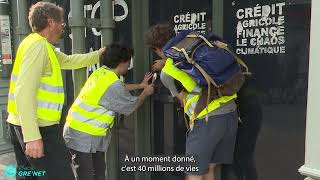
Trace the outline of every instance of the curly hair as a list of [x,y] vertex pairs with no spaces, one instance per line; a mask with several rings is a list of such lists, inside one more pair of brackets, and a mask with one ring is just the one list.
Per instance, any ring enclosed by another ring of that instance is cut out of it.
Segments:
[[48,18],[52,18],[55,22],[59,22],[63,20],[64,12],[62,8],[52,3],[46,2],[37,2],[36,4],[32,5],[29,11],[28,20],[29,18],[29,24],[33,32],[39,32],[46,28],[47,27],[48,19]]
[[130,60],[133,55],[133,49],[127,46],[127,45],[117,43],[113,43],[109,45],[108,44],[106,51],[107,53],[104,54],[101,64],[104,65],[108,66],[110,68],[115,68],[121,63],[130,61]]
[[175,32],[172,26],[168,24],[158,24],[151,26],[145,35],[145,44],[150,47],[153,48],[162,48],[167,42],[169,40],[173,37],[175,36]]

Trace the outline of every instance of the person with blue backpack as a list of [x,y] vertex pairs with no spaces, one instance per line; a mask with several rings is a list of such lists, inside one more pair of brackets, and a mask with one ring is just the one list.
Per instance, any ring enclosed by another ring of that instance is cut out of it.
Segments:
[[[167,24],[158,24],[149,28],[145,38],[146,44],[162,59],[156,61],[152,68],[153,71],[160,71],[160,77],[162,82],[170,91],[172,95],[178,99],[185,112],[189,118],[189,125],[190,127],[186,141],[186,155],[191,155],[195,156],[198,167],[198,171],[194,172],[186,172],[186,180],[213,180],[216,165],[223,164],[231,164],[233,160],[233,155],[237,132],[238,117],[235,100],[237,96],[236,93],[225,95],[219,91],[217,97],[211,98],[214,94],[210,85],[207,87],[202,86],[203,79],[207,80],[211,78],[201,76],[202,80],[196,74],[196,70],[203,71],[192,67],[198,63],[193,62],[186,64],[180,60],[184,57],[180,57],[176,54],[169,54],[172,49],[184,55],[188,61],[193,60],[188,55],[184,48],[180,48],[176,44],[185,38],[185,32],[181,32],[176,36],[172,27]],[[178,90],[176,81],[182,85],[182,90]],[[192,54],[196,58],[197,52]],[[209,70],[203,70],[210,74]],[[207,52],[205,54],[211,54]]]

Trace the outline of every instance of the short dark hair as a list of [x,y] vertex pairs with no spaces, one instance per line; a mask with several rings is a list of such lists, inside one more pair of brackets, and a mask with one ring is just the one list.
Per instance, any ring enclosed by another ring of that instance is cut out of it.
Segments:
[[59,22],[63,20],[64,12],[62,8],[52,3],[48,2],[37,2],[36,4],[32,5],[29,11],[28,20],[29,18],[29,24],[33,32],[39,32],[46,28],[48,23],[48,18],[52,18],[55,22]]
[[105,65],[110,68],[115,68],[121,63],[130,61],[130,60],[133,55],[133,49],[125,45],[117,43],[113,43],[108,46],[107,47],[106,52],[103,57],[102,61],[102,65]]
[[148,46],[152,48],[162,48],[167,42],[169,40],[173,37],[175,36],[175,32],[173,28],[170,24],[158,24],[151,26],[145,35],[145,44]]

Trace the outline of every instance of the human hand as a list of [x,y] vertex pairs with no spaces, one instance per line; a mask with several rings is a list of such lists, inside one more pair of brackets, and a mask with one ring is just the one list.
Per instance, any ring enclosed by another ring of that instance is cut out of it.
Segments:
[[151,85],[148,85],[144,88],[143,93],[148,96],[152,95],[154,93],[154,89],[153,84],[149,84]]
[[25,154],[30,157],[35,158],[40,158],[44,156],[44,152],[43,143],[42,139],[38,139],[38,140],[31,141],[26,143],[26,147]]
[[153,77],[153,73],[149,72],[147,72],[144,77],[143,81],[140,83],[140,87],[143,88],[147,87],[149,83],[148,83],[151,78]]
[[158,59],[160,60],[155,60],[152,66],[152,71],[155,71],[153,72],[158,71],[159,71],[163,68],[165,64],[165,60],[163,59]]
[[106,52],[106,47],[103,47],[99,49],[98,52],[100,57],[102,57]]

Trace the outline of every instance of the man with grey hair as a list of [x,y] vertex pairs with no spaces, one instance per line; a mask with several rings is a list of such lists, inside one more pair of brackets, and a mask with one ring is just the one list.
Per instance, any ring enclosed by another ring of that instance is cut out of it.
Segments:
[[35,177],[21,177],[21,174],[17,173],[17,179],[29,179],[70,180],[74,179],[67,152],[59,125],[62,109],[64,102],[64,93],[61,69],[76,69],[88,66],[99,62],[99,58],[105,51],[105,47],[91,53],[83,54],[67,55],[54,49],[54,46],[59,40],[64,31],[64,13],[62,8],[54,4],[46,2],[39,2],[31,6],[29,13],[29,24],[33,32],[24,39],[19,46],[16,57],[11,77],[8,102],[8,109],[9,115],[7,121],[9,125],[12,143],[14,147],[17,163],[17,169],[23,168],[27,168],[37,172],[42,172],[41,176]]

